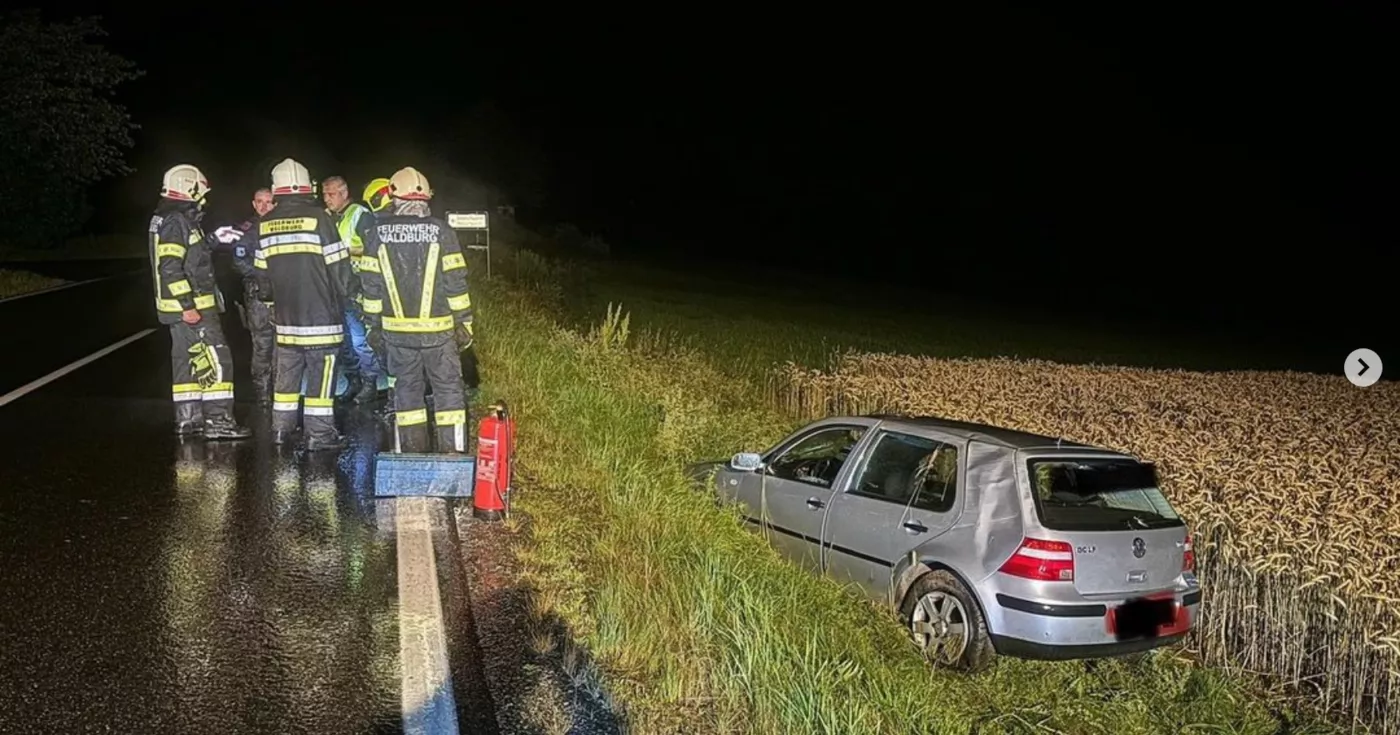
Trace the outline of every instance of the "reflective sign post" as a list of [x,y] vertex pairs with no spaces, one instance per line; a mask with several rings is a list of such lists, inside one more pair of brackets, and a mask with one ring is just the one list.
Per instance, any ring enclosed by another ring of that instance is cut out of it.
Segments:
[[[486,211],[477,211],[473,212],[447,212],[447,223],[453,230],[461,232],[473,232],[473,238],[470,244],[462,244],[465,249],[486,251],[487,277],[490,278],[491,266],[489,216]],[[484,245],[482,240],[484,232]]]

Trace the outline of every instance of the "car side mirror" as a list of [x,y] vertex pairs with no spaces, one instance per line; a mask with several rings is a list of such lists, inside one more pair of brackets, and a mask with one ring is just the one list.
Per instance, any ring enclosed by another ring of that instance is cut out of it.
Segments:
[[762,469],[764,464],[760,454],[748,452],[741,452],[733,456],[730,461],[730,467],[736,470],[743,471],[756,471]]

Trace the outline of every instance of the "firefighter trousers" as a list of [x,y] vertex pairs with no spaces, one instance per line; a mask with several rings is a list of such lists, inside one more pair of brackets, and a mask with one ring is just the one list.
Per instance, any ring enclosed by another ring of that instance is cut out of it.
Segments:
[[251,372],[257,398],[261,402],[271,401],[273,391],[273,370],[275,335],[272,304],[252,298],[247,300],[245,308],[252,345],[252,354],[250,364]]
[[[206,420],[232,420],[233,392],[233,366],[231,354],[226,342],[219,315],[215,310],[201,310],[201,321],[194,325],[179,322],[169,325],[171,336],[172,389],[176,423],[182,425],[201,424]],[[190,348],[201,343],[212,347],[217,358],[214,364],[214,383],[204,389],[194,376]]]
[[[338,437],[334,421],[334,394],[337,358],[340,351],[340,345],[322,347],[302,347],[277,344],[275,348],[275,365],[272,429],[285,435],[296,430],[299,408],[302,415],[302,425],[306,439],[333,440]],[[303,409],[301,405],[303,379],[307,388]]]
[[388,372],[394,377],[395,428],[396,452],[432,452],[429,446],[429,419],[424,392],[430,385],[433,397],[436,451],[442,453],[464,453],[467,448],[467,415],[460,357],[453,339],[440,345],[427,347],[397,345],[390,343],[385,345]]

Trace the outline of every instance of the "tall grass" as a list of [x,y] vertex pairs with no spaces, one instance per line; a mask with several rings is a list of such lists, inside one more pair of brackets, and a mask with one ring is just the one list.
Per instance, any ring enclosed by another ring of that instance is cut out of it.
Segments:
[[[873,733],[1053,732],[1078,733],[1279,732],[1291,718],[1248,696],[1227,678],[1168,656],[1151,656],[1141,662],[1049,663],[1003,659],[983,675],[967,676],[933,669],[923,661],[891,615],[827,579],[815,577],[779,557],[761,536],[745,529],[736,512],[693,488],[681,469],[688,462],[766,446],[793,427],[790,419],[764,402],[762,381],[737,380],[730,364],[661,331],[638,329],[634,312],[604,305],[590,322],[563,318],[575,270],[517,251],[479,299],[483,377],[491,392],[512,402],[518,418],[522,479],[512,507],[528,516],[532,531],[521,559],[542,603],[563,618],[600,664],[615,701],[638,732]],[[1321,725],[1295,726],[1292,732],[1328,730]]]

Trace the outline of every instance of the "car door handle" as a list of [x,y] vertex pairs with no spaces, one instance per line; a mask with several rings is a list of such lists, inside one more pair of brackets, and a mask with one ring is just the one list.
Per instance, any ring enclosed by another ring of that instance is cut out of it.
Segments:
[[813,496],[806,501],[808,507],[812,510],[817,510],[825,507],[825,503],[817,498]]
[[927,531],[927,527],[916,521],[905,521],[902,525],[908,532],[914,534],[923,533]]

